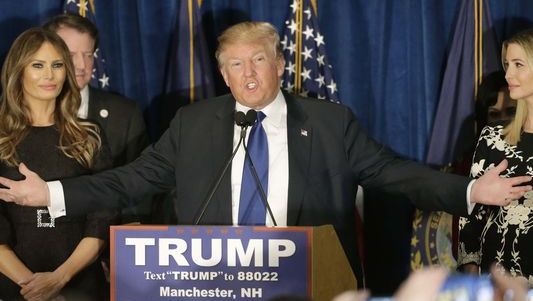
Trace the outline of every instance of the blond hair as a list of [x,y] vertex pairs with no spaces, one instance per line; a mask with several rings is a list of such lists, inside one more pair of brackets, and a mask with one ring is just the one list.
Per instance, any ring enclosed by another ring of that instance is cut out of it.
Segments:
[[280,43],[280,37],[275,27],[271,24],[267,22],[262,22],[246,21],[232,26],[225,30],[218,38],[218,46],[215,54],[219,67],[222,67],[223,63],[222,55],[228,45],[232,45],[238,43],[254,43],[260,41],[264,41],[266,45],[271,45],[273,53],[278,60],[284,55]]
[[[517,99],[516,113],[512,120],[503,130],[503,134],[507,142],[512,145],[516,145],[520,140],[520,136],[522,132],[528,116],[528,109],[525,100],[521,99]],[[529,29],[518,33],[514,35],[503,43],[502,48],[502,64],[506,70],[506,55],[509,45],[514,44],[520,46],[524,51],[526,55],[527,63],[532,71],[533,69],[533,29]]]
[[32,124],[30,109],[24,102],[23,91],[23,78],[24,70],[30,63],[34,55],[44,43],[49,43],[61,55],[66,71],[66,78],[61,91],[57,97],[54,115],[54,122],[59,132],[59,147],[66,156],[74,159],[83,166],[87,168],[92,167],[94,154],[99,150],[101,143],[98,127],[88,122],[78,120],[77,112],[81,102],[81,96],[76,82],[73,64],[68,48],[61,38],[53,32],[40,28],[31,28],[22,33],[13,43],[6,57],[1,73],[1,81],[3,93],[0,97],[0,160],[10,166],[17,166],[20,162],[15,149],[26,136]]

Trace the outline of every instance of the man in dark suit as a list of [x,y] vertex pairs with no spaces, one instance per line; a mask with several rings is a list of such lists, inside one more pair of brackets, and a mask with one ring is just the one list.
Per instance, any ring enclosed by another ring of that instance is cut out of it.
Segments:
[[[137,201],[153,193],[175,188],[178,220],[181,224],[193,224],[199,219],[199,223],[219,225],[260,224],[258,220],[244,222],[243,208],[253,207],[243,192],[248,189],[257,190],[257,184],[247,185],[249,159],[245,159],[244,151],[240,148],[231,164],[231,172],[224,175],[220,185],[202,217],[201,212],[211,186],[215,182],[234,148],[238,146],[241,130],[234,122],[235,111],[261,110],[260,119],[253,125],[249,140],[255,140],[264,133],[267,141],[258,149],[268,151],[267,174],[259,173],[260,180],[269,180],[265,188],[268,202],[278,225],[314,225],[333,224],[357,276],[362,276],[356,250],[356,237],[354,215],[357,184],[373,188],[378,187],[386,192],[406,196],[420,208],[445,211],[466,216],[468,206],[476,202],[500,205],[506,204],[530,190],[530,186],[514,187],[532,178],[527,176],[508,179],[500,178],[499,174],[505,167],[505,161],[476,181],[471,181],[467,178],[438,172],[401,158],[366,135],[353,114],[347,107],[338,104],[293,96],[280,91],[280,79],[285,67],[278,34],[272,25],[264,22],[244,22],[230,27],[219,38],[219,45],[216,54],[220,70],[231,94],[181,108],[160,140],[148,149],[136,160],[128,165],[95,175],[46,183],[22,164],[20,170],[27,178],[18,182],[0,178],[0,183],[9,188],[0,190],[0,199],[26,205],[48,205],[52,215],[79,214],[102,207],[126,205],[130,199]],[[262,209],[262,223],[272,225],[273,221],[260,202]],[[262,160],[255,160],[254,165],[263,167]],[[248,141],[251,153],[255,141]]]
[[[78,114],[79,118],[87,119],[99,124],[105,134],[111,151],[114,167],[121,166],[132,161],[138,157],[142,151],[149,143],[145,123],[138,104],[134,101],[125,97],[96,88],[89,85],[92,79],[94,64],[94,53],[97,48],[98,34],[96,26],[89,19],[73,14],[62,14],[54,17],[44,24],[43,28],[56,32],[65,42],[71,53],[75,69],[76,80],[82,96],[82,100]],[[147,219],[150,212],[150,202],[145,202],[139,206],[124,209],[122,215],[123,222],[127,222]]]
[[145,124],[142,114],[138,105],[134,100],[128,99],[120,95],[108,92],[91,86],[87,86],[89,98],[87,119],[95,121],[99,124],[104,131],[108,140],[114,162],[114,166],[121,166],[132,161],[137,158],[145,147],[148,146],[149,142]]

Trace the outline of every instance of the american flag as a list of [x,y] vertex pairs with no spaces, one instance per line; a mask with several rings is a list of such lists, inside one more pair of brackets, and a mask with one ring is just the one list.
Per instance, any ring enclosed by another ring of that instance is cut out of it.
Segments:
[[[91,86],[98,87],[105,90],[109,89],[109,78],[106,71],[105,64],[105,59],[101,45],[98,45],[95,51],[94,56],[94,67],[92,77],[90,84]],[[63,9],[65,13],[77,14],[83,17],[87,18],[96,25],[95,10],[94,0],[66,0],[63,5]]]
[[310,0],[294,0],[290,6],[291,10],[290,16],[285,23],[284,35],[281,43],[283,48],[286,65],[282,83],[282,88],[292,93],[320,99],[325,99],[335,102],[339,102],[337,85],[333,78],[332,67],[328,62],[326,55],[324,36],[320,33],[315,9]]

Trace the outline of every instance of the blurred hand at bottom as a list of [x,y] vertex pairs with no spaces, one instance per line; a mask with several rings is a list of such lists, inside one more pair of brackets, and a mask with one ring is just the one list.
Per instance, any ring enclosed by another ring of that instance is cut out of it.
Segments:
[[526,301],[527,299],[528,288],[526,282],[520,279],[511,277],[508,273],[505,273],[493,266],[491,269],[491,271],[494,287],[494,301]]
[[414,271],[400,287],[394,296],[394,301],[421,301],[436,300],[441,287],[448,275],[448,269],[441,267],[430,267],[423,269]]

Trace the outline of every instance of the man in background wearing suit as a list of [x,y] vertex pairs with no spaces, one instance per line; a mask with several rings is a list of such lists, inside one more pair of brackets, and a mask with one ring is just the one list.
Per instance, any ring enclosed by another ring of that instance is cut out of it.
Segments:
[[[88,19],[75,14],[63,14],[54,17],[42,26],[46,29],[56,32],[65,42],[70,51],[74,63],[77,83],[81,93],[82,101],[78,113],[78,117],[98,123],[104,132],[111,150],[114,167],[121,166],[132,161],[138,157],[142,151],[149,143],[145,123],[137,102],[119,95],[96,88],[89,85],[92,78],[95,58],[94,54],[98,44],[98,31],[95,25]],[[146,221],[150,213],[150,202],[144,202],[138,206],[124,209],[122,213],[122,222]]]
[[[515,186],[532,179],[531,177],[501,178],[498,174],[505,169],[505,161],[475,181],[460,176],[438,172],[399,157],[386,147],[367,136],[349,108],[339,104],[289,95],[280,90],[281,77],[285,67],[277,31],[271,24],[263,22],[244,22],[232,26],[221,34],[216,55],[222,76],[232,93],[180,108],[168,129],[158,142],[151,146],[135,161],[127,165],[95,175],[45,183],[22,163],[19,169],[27,178],[21,182],[0,177],[0,183],[8,188],[0,189],[0,199],[24,205],[49,207],[52,216],[79,214],[104,207],[126,205],[130,199],[138,201],[151,194],[175,188],[179,224],[243,225],[248,224],[274,224],[260,198],[257,183],[250,179],[249,168],[250,161],[241,147],[231,163],[231,171],[222,177],[221,184],[202,214],[202,209],[211,187],[218,178],[233,149],[239,145],[241,129],[235,122],[235,111],[259,110],[258,119],[248,134],[248,147],[252,158],[261,153],[254,162],[264,189],[278,226],[312,226],[333,224],[357,277],[362,276],[356,248],[355,213],[355,198],[358,184],[364,187],[379,188],[388,193],[406,196],[420,208],[447,211],[453,214],[467,215],[474,203],[503,205],[531,190],[531,186]],[[258,140],[263,144],[257,148],[253,147]]]

